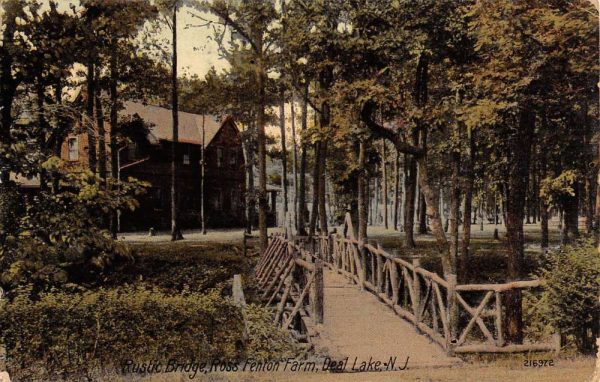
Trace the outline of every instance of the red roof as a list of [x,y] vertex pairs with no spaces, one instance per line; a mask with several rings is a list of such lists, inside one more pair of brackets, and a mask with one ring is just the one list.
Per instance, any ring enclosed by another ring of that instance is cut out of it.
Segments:
[[[172,141],[172,111],[169,109],[129,101],[124,103],[125,108],[120,112],[122,116],[132,115],[136,114],[146,122],[151,125],[148,139],[152,144],[156,144],[161,140]],[[223,125],[230,119],[225,117],[222,122],[219,122],[216,117],[209,115],[201,115],[184,112],[179,112],[179,131],[178,142],[202,145],[202,129],[204,124],[205,142],[205,146],[209,145]]]

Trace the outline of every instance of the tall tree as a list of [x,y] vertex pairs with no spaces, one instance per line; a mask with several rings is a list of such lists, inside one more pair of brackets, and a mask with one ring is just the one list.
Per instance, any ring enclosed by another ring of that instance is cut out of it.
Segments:
[[172,19],[171,23],[172,35],[172,75],[171,79],[172,83],[172,134],[171,157],[171,240],[174,241],[183,239],[179,226],[178,215],[178,198],[177,171],[178,167],[177,152],[179,129],[178,91],[177,64],[177,13],[179,6],[178,0],[173,2],[172,9]]
[[276,19],[277,14],[273,3],[254,0],[237,3],[219,0],[208,2],[202,2],[199,8],[210,12],[218,17],[223,28],[231,28],[239,39],[250,46],[255,74],[257,95],[256,120],[256,131],[258,154],[258,184],[259,224],[260,248],[263,252],[267,246],[267,222],[268,202],[267,198],[266,137],[265,133],[267,97],[267,71],[269,67],[269,57],[271,46],[270,41],[272,37],[270,25]]

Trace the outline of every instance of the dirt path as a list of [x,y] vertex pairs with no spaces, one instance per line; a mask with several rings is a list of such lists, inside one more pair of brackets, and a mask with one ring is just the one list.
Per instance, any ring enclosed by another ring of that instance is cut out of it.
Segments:
[[456,365],[462,363],[458,358],[448,357],[442,349],[425,336],[417,333],[414,327],[402,319],[370,293],[360,290],[357,285],[350,284],[343,276],[326,269],[324,277],[325,281],[324,302],[324,323],[321,329],[321,337],[315,344],[317,350],[322,349],[334,359],[339,360],[349,359],[344,371],[360,368],[362,362],[381,362],[380,368],[390,367],[390,359],[396,358],[395,369],[402,368],[407,364],[409,368],[436,367]]

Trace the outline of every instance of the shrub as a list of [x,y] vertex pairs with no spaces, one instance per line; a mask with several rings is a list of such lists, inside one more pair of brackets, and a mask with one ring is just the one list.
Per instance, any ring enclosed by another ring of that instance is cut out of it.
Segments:
[[[213,288],[224,289],[224,294],[228,292],[234,274],[249,274],[251,270],[251,265],[248,259],[236,253],[234,245],[222,244],[212,244],[205,245],[186,243],[167,244],[137,245],[132,246],[134,261],[109,273],[101,281],[96,278],[79,281],[89,286],[102,285],[112,286],[145,283],[161,288],[164,292],[177,293],[187,290],[194,292],[201,292]],[[249,293],[248,287],[245,283],[245,294]]]
[[280,359],[298,356],[300,349],[292,344],[289,332],[277,327],[273,323],[273,313],[270,309],[254,304],[249,304],[246,309],[246,317],[248,324],[248,330],[249,336],[246,351],[246,357],[249,359],[255,359],[261,361]]
[[41,191],[33,196],[24,199],[18,214],[5,215],[2,211],[16,202],[13,198],[0,197],[0,269],[4,270],[0,276],[0,286],[8,290],[28,284],[35,286],[36,291],[44,291],[68,282],[74,273],[89,273],[95,277],[116,263],[132,259],[127,246],[112,239],[106,228],[106,218],[118,209],[135,209],[138,204],[136,198],[145,192],[147,184],[130,179],[126,183],[107,179],[107,185],[103,187],[103,181],[96,175],[88,171],[77,173],[70,173],[58,158],[50,158],[43,166],[61,186],[58,192]]
[[19,293],[12,301],[0,306],[0,338],[7,348],[9,372],[18,379],[33,379],[54,380],[92,374],[101,369],[117,369],[125,360],[142,361],[178,359],[184,361],[221,358],[233,360],[242,356],[243,349],[240,343],[243,331],[243,323],[240,310],[215,292],[204,294],[189,293],[176,295],[168,295],[156,289],[145,289],[130,287],[123,287],[118,289],[100,289],[96,291],[76,294],[61,292],[41,294],[36,302],[31,300],[28,291]]
[[547,283],[543,293],[538,298],[530,294],[526,300],[525,311],[533,323],[531,330],[540,334],[547,333],[551,330],[549,325],[560,330],[564,338],[572,338],[578,350],[590,353],[593,349],[593,340],[599,333],[600,303],[597,296],[600,290],[600,256],[596,248],[591,240],[582,240],[571,245],[565,246],[557,251],[549,253],[539,274]]

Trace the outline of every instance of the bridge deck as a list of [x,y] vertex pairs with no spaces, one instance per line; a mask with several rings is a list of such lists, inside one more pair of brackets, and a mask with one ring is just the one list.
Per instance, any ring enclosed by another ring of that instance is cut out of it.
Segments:
[[324,321],[319,339],[315,343],[317,350],[324,349],[334,359],[341,360],[350,357],[346,369],[350,369],[357,357],[356,368],[363,361],[369,361],[370,357],[374,361],[388,362],[391,357],[397,357],[396,367],[403,367],[408,356],[408,368],[446,366],[455,365],[461,362],[458,358],[449,357],[440,347],[425,336],[417,333],[414,327],[396,315],[392,310],[382,303],[372,294],[366,291],[361,291],[357,285],[349,283],[345,277],[326,268],[324,272]]

